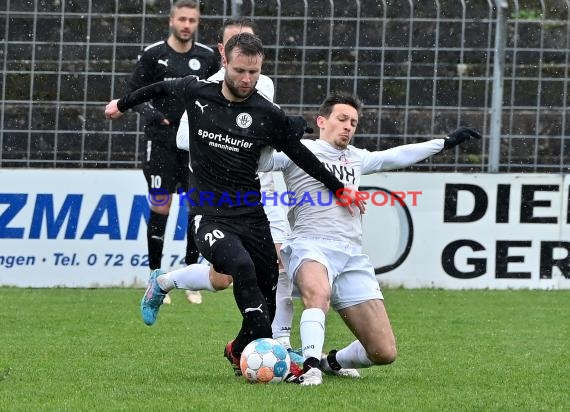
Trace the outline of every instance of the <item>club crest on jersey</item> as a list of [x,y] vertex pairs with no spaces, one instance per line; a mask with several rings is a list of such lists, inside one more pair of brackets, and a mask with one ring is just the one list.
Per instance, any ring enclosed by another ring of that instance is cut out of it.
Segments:
[[252,123],[252,118],[250,114],[246,113],[240,113],[236,118],[236,122],[239,127],[244,129],[250,127]]
[[191,69],[195,71],[199,70],[201,66],[200,61],[194,58],[190,60],[189,60],[188,64],[190,68]]

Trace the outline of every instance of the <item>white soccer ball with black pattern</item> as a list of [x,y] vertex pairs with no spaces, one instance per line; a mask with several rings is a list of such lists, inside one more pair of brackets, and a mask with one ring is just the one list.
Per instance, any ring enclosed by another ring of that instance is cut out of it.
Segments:
[[269,338],[259,338],[249,343],[242,352],[240,360],[240,367],[243,375],[250,383],[276,383],[280,382],[286,377],[289,372],[290,364],[290,358],[286,349],[276,340]]

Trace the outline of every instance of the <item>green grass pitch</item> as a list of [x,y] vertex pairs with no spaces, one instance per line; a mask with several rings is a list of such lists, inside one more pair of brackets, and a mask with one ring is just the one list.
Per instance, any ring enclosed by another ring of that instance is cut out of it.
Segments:
[[[182,291],[173,291],[173,305],[162,307],[157,323],[151,327],[144,326],[139,314],[139,301],[143,291],[134,289],[32,289],[0,288],[0,411],[152,411],[352,411],[570,411],[570,291],[493,291],[385,290],[386,302],[398,343],[399,357],[393,365],[362,370],[360,381],[327,376],[322,386],[307,388],[289,384],[252,385],[234,375],[222,354],[225,343],[235,336],[240,320],[231,292],[205,293],[203,305],[187,304]],[[330,312],[327,321],[325,349],[340,348],[351,341],[352,337],[336,313]],[[293,343],[299,346],[298,327],[300,307],[296,301]]]

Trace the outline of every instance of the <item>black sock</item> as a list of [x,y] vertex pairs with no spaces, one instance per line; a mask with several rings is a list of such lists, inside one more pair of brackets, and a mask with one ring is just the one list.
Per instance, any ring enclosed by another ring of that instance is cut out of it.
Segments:
[[342,368],[340,364],[338,362],[336,358],[336,356],[337,350],[331,350],[327,356],[327,361],[329,365],[332,370],[337,371],[341,369]]
[[308,371],[311,368],[318,368],[320,364],[320,360],[314,357],[310,357],[304,361],[303,366],[303,371],[304,373]]
[[162,215],[151,210],[147,230],[148,257],[149,261],[149,268],[152,270],[159,269],[161,266],[162,253],[163,251],[164,237],[168,215]]

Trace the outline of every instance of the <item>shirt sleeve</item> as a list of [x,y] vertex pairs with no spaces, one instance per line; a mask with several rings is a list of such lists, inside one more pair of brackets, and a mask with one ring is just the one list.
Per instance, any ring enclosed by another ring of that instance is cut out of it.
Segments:
[[147,102],[155,98],[161,98],[169,96],[170,92],[169,85],[173,81],[162,81],[141,88],[133,91],[124,96],[118,101],[117,106],[120,111],[123,112],[145,102]]
[[185,110],[180,120],[179,125],[177,132],[176,139],[177,146],[179,149],[189,151],[189,126],[187,110],[186,112]]
[[117,104],[119,110],[123,112],[135,106],[156,98],[164,98],[170,96],[174,96],[182,101],[188,89],[188,85],[197,80],[196,76],[188,76],[181,79],[163,81],[152,84],[139,89],[127,94],[120,99]]
[[267,76],[263,75],[261,75],[256,86],[257,90],[259,91],[266,97],[271,101],[273,102],[274,98],[274,84],[272,80],[272,79]]
[[386,170],[391,170],[408,167],[425,159],[439,152],[443,149],[444,139],[433,139],[425,142],[414,144],[402,145],[388,150],[371,152],[361,149],[355,149],[360,151],[362,160],[362,174],[368,174]]
[[273,148],[268,146],[269,150],[263,149],[261,154],[259,163],[258,168],[258,172],[281,171],[285,170],[288,166],[292,163],[288,156],[281,152],[276,152]]
[[272,154],[273,161],[273,165],[272,170],[275,171],[283,171],[289,167],[292,163],[291,159],[284,153],[283,152],[279,152],[273,151],[273,156]]

